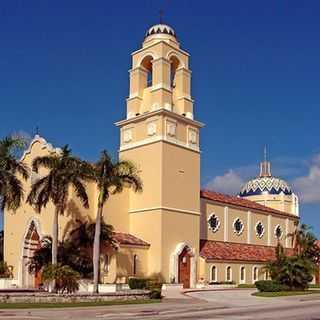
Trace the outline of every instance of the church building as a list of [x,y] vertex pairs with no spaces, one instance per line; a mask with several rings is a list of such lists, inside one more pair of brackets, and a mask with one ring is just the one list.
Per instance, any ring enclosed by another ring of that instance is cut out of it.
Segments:
[[[120,194],[111,196],[104,208],[104,221],[114,227],[118,249],[103,248],[101,255],[101,283],[126,283],[129,277],[144,277],[159,275],[168,283],[179,283],[188,288],[207,283],[230,282],[251,284],[268,276],[261,269],[267,261],[275,258],[275,247],[279,241],[289,251],[293,244],[286,234],[293,232],[299,217],[298,198],[284,180],[272,176],[269,162],[265,159],[261,164],[259,174],[244,185],[236,197],[207,190],[201,190],[200,179],[200,135],[203,124],[195,119],[191,89],[191,71],[189,67],[189,54],[181,48],[175,32],[169,25],[160,24],[151,27],[146,33],[141,48],[132,53],[132,64],[129,72],[130,82],[126,118],[116,123],[120,131],[119,158],[133,161],[138,168],[143,184],[143,192],[138,194],[127,188]],[[4,250],[5,260],[13,269],[14,280],[19,287],[35,287],[39,285],[39,275],[29,274],[27,264],[35,249],[39,248],[42,237],[51,234],[54,208],[52,204],[38,213],[26,203],[14,212],[6,211],[4,217]],[[97,207],[96,197],[97,191],[94,184],[88,184],[87,189],[90,200],[90,208],[86,210],[72,193],[66,213],[59,218],[59,233],[62,240],[75,220],[94,221]],[[34,158],[60,151],[37,134],[20,160],[30,167]],[[33,173],[28,181],[22,182],[27,195],[38,174]]]

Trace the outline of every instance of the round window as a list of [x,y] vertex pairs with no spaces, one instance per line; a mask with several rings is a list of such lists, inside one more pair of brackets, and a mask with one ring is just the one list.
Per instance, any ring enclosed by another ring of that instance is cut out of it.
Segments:
[[234,232],[239,235],[242,233],[242,232],[244,228],[243,222],[242,222],[240,218],[236,218],[238,219],[235,219],[234,224],[233,222]]
[[211,232],[215,232],[219,229],[220,225],[220,221],[218,217],[214,214],[210,215],[210,216],[208,220],[209,229],[213,231]]
[[256,225],[256,235],[260,238],[262,238],[264,233],[264,227],[262,223],[260,222],[259,221]]

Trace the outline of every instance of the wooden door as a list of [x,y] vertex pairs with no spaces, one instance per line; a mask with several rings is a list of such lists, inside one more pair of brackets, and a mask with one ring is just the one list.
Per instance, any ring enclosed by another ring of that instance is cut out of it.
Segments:
[[190,255],[186,247],[182,252],[179,257],[179,283],[181,283],[183,284],[183,288],[189,288],[190,286],[190,276],[191,264],[191,260]]

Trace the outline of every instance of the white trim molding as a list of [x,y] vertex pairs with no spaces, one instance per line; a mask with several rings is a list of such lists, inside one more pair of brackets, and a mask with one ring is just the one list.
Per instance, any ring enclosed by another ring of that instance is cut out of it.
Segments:
[[247,243],[250,244],[251,242],[251,215],[252,217],[251,211],[248,211],[247,214]]
[[289,236],[288,238],[289,230],[289,220],[290,219],[286,218],[285,223],[285,247],[288,248],[289,246]]
[[268,246],[272,245],[271,244],[271,233],[272,235],[271,226],[271,215],[268,215],[267,221],[268,227]]
[[228,208],[226,205],[224,208],[224,240],[225,242],[228,241]]
[[139,147],[158,142],[160,141],[165,142],[182,147],[189,150],[194,151],[198,153],[200,152],[199,146],[197,145],[192,145],[178,140],[178,139],[164,135],[154,135],[150,137],[142,140],[141,141],[125,143],[121,145],[119,150],[120,152],[128,150]]
[[31,153],[32,147],[36,142],[40,143],[42,149],[46,149],[51,153],[55,153],[59,154],[62,152],[61,148],[56,148],[51,144],[47,142],[44,138],[39,135],[35,135],[33,139],[29,145],[28,149],[24,151],[24,152],[20,160],[21,161],[23,161],[27,155]]

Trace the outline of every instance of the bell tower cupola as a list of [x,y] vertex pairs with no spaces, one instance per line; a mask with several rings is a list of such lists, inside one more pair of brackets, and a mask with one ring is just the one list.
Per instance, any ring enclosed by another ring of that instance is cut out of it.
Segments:
[[151,26],[146,33],[141,49],[132,54],[132,69],[129,71],[130,75],[130,88],[129,97],[127,101],[127,119],[155,110],[165,109],[186,117],[193,120],[193,101],[191,97],[191,91],[190,87],[191,73],[189,69],[189,54],[181,49],[175,32],[170,26],[163,24]]

